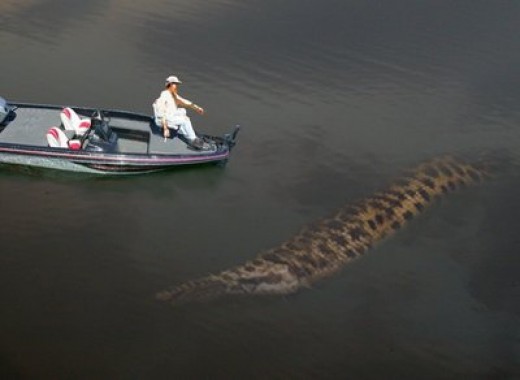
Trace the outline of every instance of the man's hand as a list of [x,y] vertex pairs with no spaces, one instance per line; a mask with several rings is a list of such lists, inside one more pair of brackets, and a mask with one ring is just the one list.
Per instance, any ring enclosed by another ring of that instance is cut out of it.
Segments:
[[193,110],[200,114],[201,115],[203,115],[205,112],[203,108],[193,103],[192,106]]

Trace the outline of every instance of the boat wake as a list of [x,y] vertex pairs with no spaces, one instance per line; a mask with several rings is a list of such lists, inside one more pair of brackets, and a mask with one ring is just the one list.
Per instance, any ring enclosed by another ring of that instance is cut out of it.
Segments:
[[177,304],[186,302],[207,300],[227,295],[253,295],[290,294],[338,271],[346,264],[363,255],[371,246],[398,230],[416,215],[420,213],[438,197],[464,186],[481,182],[488,174],[487,166],[482,162],[475,164],[467,163],[449,156],[445,156],[423,163],[407,175],[386,189],[360,201],[356,204],[341,209],[331,216],[305,228],[296,235],[276,248],[260,253],[256,258],[243,264],[227,270],[178,285],[157,294],[157,299]]

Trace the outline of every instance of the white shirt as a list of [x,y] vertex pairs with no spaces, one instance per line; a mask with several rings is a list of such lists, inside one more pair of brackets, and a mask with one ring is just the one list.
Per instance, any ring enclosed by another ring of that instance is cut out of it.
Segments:
[[[159,118],[173,118],[176,114],[178,107],[175,99],[169,90],[163,90],[160,95],[158,99],[154,102],[155,116]],[[192,102],[177,95],[178,99],[187,104],[191,104]]]

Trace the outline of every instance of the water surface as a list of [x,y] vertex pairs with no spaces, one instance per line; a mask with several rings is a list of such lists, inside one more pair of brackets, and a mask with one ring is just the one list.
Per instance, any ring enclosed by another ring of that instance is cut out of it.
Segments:
[[[520,376],[520,241],[518,237],[519,185],[520,3],[513,1],[310,1],[90,0],[3,0],[0,6],[0,96],[17,101],[149,111],[167,75],[176,74],[184,81],[181,94],[206,108],[206,116],[192,115],[197,130],[221,135],[241,123],[240,141],[227,168],[206,167],[130,178],[97,178],[3,168],[0,172],[2,206],[0,296],[1,304],[0,374],[5,378],[353,378],[512,379]],[[302,226],[379,189],[424,159],[447,152],[473,158],[487,151],[504,161],[496,178],[480,187],[468,189],[442,200],[412,224],[336,276],[292,297],[229,300],[175,308],[154,301],[154,294],[165,287],[240,263],[288,238]]]

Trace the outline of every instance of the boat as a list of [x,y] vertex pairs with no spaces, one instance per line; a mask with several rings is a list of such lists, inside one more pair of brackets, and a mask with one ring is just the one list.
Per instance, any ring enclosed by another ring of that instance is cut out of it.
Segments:
[[187,165],[224,164],[228,161],[232,148],[236,145],[239,126],[235,126],[231,132],[219,137],[198,133],[198,143],[195,147],[181,135],[173,133],[169,139],[163,137],[160,128],[156,125],[152,116],[128,111],[14,102],[8,102],[0,96],[0,163],[75,172],[102,174],[133,174],[159,171]]

